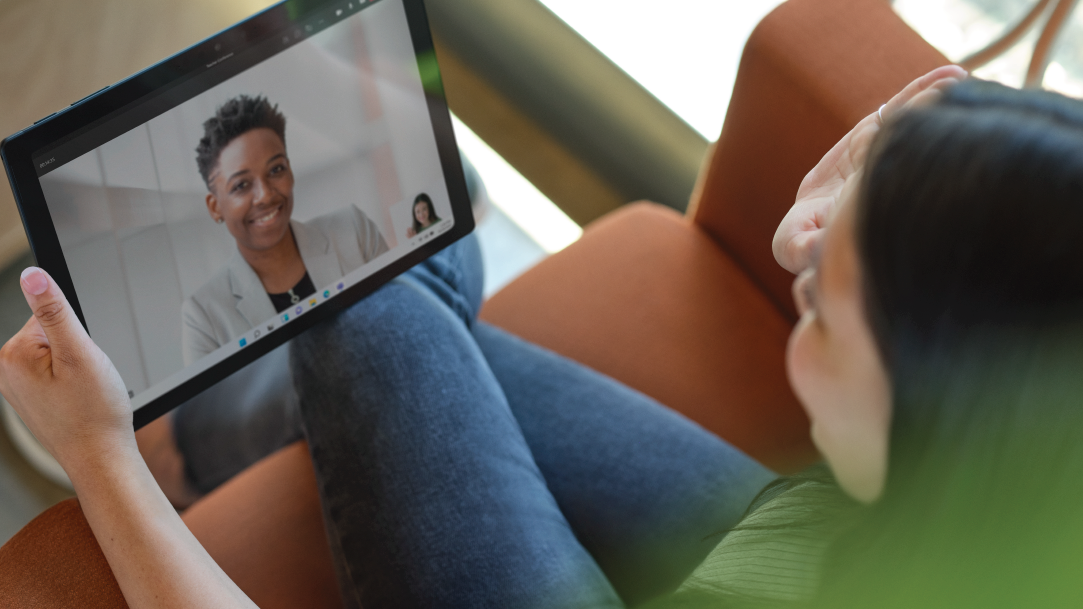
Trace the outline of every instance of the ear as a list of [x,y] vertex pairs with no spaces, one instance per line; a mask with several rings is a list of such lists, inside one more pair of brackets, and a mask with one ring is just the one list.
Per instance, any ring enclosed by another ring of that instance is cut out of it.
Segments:
[[222,217],[216,196],[212,192],[208,192],[205,198],[206,205],[211,218],[216,222]]

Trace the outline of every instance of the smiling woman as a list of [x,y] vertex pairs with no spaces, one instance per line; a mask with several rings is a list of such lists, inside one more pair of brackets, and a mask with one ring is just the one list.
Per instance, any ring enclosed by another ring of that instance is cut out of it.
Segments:
[[293,207],[293,177],[285,147],[285,117],[262,98],[253,100],[243,96],[230,101],[206,125],[207,133],[197,149],[197,162],[208,188],[206,203],[212,219],[225,225],[236,241],[239,251],[271,293],[286,291],[270,287],[288,279],[290,288],[304,275],[304,266],[298,255],[289,225]]
[[294,204],[294,178],[286,147],[286,117],[264,97],[238,96],[226,101],[204,125],[204,135],[197,148],[197,164],[208,191],[205,197],[207,209],[214,222],[224,225],[237,244],[236,255],[184,303],[182,343],[186,366],[265,320],[317,291],[315,286],[327,284],[390,249],[377,226],[354,205],[304,222],[291,220]]
[[415,199],[412,207],[413,223],[408,229],[406,233],[408,237],[414,237],[422,231],[436,224],[441,220],[436,213],[431,197],[424,193],[420,193]]

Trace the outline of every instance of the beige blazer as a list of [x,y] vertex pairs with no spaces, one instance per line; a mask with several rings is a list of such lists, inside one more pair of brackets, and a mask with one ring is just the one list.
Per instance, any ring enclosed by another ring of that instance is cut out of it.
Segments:
[[[228,263],[182,304],[182,346],[185,365],[189,365],[259,324],[276,316],[276,311],[259,278],[238,252],[234,251]],[[309,275],[317,289],[331,284],[389,249],[376,224],[357,208],[352,206],[315,218],[307,222],[291,221],[291,228],[301,256]]]

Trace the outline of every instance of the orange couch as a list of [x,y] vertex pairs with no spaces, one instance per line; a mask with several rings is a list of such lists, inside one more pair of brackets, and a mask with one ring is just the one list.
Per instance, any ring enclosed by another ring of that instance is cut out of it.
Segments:
[[[795,314],[789,295],[790,275],[774,264],[769,243],[804,174],[854,124],[914,78],[947,61],[899,19],[885,0],[789,0],[761,21],[745,47],[723,132],[706,162],[687,215],[645,202],[627,206],[592,223],[578,242],[546,260],[491,298],[481,311],[484,319],[623,381],[679,411],[776,469],[789,472],[815,460],[803,413],[789,390],[783,367],[784,348]],[[223,568],[260,607],[341,607],[306,446],[299,442],[264,459],[186,510],[183,519]],[[125,607],[124,600],[75,500],[68,500],[46,511],[0,549],[0,605],[12,608]]]

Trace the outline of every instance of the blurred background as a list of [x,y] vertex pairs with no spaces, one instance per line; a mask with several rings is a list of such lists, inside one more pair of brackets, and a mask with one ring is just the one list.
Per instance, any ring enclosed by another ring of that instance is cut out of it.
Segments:
[[[670,0],[664,3],[644,0],[426,0],[459,146],[479,172],[490,202],[477,212],[490,294],[549,254],[571,244],[589,221],[623,204],[643,197],[683,210],[707,146],[720,133],[744,43],[758,21],[778,4],[778,0]],[[6,136],[271,4],[264,0],[0,0],[0,132]],[[1083,97],[1083,16],[1072,0],[895,0],[893,7],[912,27],[954,62],[967,59],[1017,28],[974,74],[1016,86],[1040,86]],[[58,473],[25,446],[16,423],[7,418],[8,433],[0,433],[0,544],[38,513],[70,494]],[[0,188],[0,341],[15,333],[29,314],[16,282],[21,269],[32,262],[9,188]],[[1036,47],[1049,51],[1035,66],[1032,57]]]

